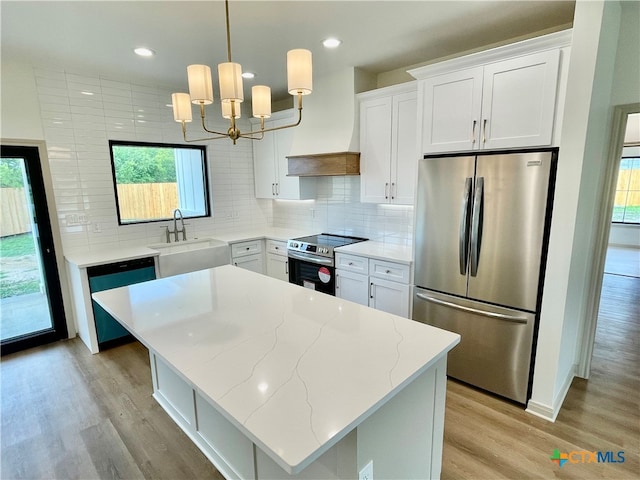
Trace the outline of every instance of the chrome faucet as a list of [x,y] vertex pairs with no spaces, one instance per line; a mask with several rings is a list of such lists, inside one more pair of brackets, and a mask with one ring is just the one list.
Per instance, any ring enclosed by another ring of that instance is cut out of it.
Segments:
[[[167,243],[169,243],[169,234],[172,233],[174,234],[174,241],[177,242],[179,241],[178,233],[182,233],[182,240],[186,242],[186,230],[184,222],[182,213],[180,209],[175,209],[173,213],[173,231],[170,231],[167,226]],[[179,216],[181,226],[178,230],[177,224],[178,216]]]

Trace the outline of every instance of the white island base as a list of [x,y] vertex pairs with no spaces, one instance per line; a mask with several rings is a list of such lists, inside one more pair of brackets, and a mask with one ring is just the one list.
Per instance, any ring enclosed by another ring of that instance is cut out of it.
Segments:
[[214,408],[206,398],[184,379],[165,364],[154,352],[150,354],[155,399],[227,479],[358,479],[358,472],[372,460],[375,479],[418,479],[439,478],[441,469],[442,447],[446,385],[446,357],[444,357],[351,431],[336,444],[299,473],[289,474]]
[[227,478],[257,479],[276,478],[324,479],[341,478],[354,479],[372,461],[373,479],[417,479],[440,477],[445,403],[447,353],[460,341],[460,335],[231,266],[223,266],[95,293],[92,297],[149,349],[155,399]]

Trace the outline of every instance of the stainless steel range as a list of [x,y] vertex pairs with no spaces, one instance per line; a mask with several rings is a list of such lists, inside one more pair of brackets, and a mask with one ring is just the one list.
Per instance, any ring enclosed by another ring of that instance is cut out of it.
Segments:
[[289,282],[308,288],[335,296],[335,267],[334,248],[368,240],[366,238],[337,235],[323,233],[314,235],[292,239],[288,241],[289,275]]

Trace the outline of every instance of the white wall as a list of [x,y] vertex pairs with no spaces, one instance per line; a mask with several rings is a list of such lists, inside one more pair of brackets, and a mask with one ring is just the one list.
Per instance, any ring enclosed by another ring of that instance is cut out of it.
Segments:
[[0,79],[1,104],[0,113],[0,138],[6,138],[40,140],[44,139],[44,134],[40,118],[37,91],[32,67],[28,66],[7,58],[2,58],[2,65]]
[[[571,56],[557,179],[558,188],[554,208],[534,377],[533,394],[528,406],[528,411],[550,418],[555,418],[574,374],[576,347],[587,304],[588,276],[593,259],[594,239],[599,227],[595,214],[602,190],[602,182],[610,139],[612,105],[619,103],[632,103],[640,100],[636,81],[628,81],[627,75],[636,71],[638,62],[637,47],[638,16],[626,10],[622,14],[620,2],[606,1],[579,1],[576,5]],[[630,40],[635,47],[628,47]]]

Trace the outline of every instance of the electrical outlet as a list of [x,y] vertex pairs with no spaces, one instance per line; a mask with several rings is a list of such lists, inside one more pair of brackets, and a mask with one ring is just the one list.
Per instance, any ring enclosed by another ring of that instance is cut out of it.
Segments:
[[371,460],[360,470],[358,479],[361,480],[373,480],[373,461]]

